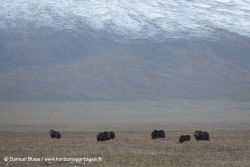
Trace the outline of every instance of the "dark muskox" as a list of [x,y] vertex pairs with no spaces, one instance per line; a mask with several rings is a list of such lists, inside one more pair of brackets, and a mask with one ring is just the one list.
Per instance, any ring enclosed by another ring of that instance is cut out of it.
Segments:
[[186,141],[190,141],[191,137],[190,135],[184,134],[185,135],[181,135],[179,139],[179,142],[182,143]]
[[111,139],[115,139],[115,133],[112,131],[109,132],[110,138]]
[[197,130],[194,132],[194,136],[196,140],[205,140],[209,141],[210,139],[209,133],[205,131]]
[[152,139],[161,138],[165,138],[165,131],[163,130],[154,130],[151,134]]
[[110,133],[107,131],[103,131],[97,134],[97,141],[103,141],[111,139],[110,138]]
[[52,129],[52,130],[49,131],[51,138],[58,138],[56,139],[61,138],[61,135],[59,131],[56,131]]

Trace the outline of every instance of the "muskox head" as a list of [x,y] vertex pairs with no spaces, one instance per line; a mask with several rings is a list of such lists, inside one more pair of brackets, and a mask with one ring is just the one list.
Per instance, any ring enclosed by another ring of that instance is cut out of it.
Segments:
[[194,136],[196,140],[200,140],[202,131],[198,129],[198,131],[197,129],[194,133]]
[[49,133],[52,139],[53,138],[58,138],[56,139],[61,138],[61,135],[59,131],[56,131],[52,129],[52,130],[49,131]]
[[112,131],[109,132],[110,138],[111,139],[115,139],[115,133]]

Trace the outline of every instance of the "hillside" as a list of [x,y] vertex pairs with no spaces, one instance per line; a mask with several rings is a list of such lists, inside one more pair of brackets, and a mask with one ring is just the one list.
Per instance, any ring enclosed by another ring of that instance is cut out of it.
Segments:
[[223,98],[240,101],[250,100],[250,34],[247,28],[250,24],[249,19],[250,1],[212,1],[208,2],[198,1],[172,1],[166,2],[158,0],[153,3],[149,1],[140,1],[132,2],[124,0],[120,1],[86,2],[73,0],[69,1],[51,2],[47,0],[37,1],[13,1],[5,0],[0,2],[0,18],[4,18],[0,25],[0,100],[40,100],[44,101],[57,100],[105,100],[166,99],[170,97],[177,98],[199,98],[210,99]]

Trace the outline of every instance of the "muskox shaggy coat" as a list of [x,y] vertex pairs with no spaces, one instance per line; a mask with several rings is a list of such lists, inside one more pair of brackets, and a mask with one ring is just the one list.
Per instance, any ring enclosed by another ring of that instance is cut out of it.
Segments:
[[110,138],[111,139],[115,139],[115,133],[112,131],[109,132]]
[[190,135],[184,134],[185,135],[181,135],[179,139],[179,142],[182,143],[186,141],[190,141],[191,137]]
[[52,130],[49,131],[49,133],[52,139],[53,138],[58,138],[56,139],[61,138],[61,133],[58,131],[56,131],[52,129]]
[[110,133],[107,131],[103,131],[97,134],[97,141],[101,141],[110,140]]
[[194,136],[196,140],[204,140],[209,141],[210,139],[209,133],[205,131],[197,130],[194,132]]
[[151,138],[154,139],[161,138],[165,138],[165,131],[163,130],[154,130],[151,134]]

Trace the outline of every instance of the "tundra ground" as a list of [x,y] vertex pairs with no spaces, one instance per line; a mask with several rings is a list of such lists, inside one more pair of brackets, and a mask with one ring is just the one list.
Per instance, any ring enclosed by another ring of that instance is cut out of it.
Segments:
[[[196,167],[250,167],[250,125],[191,125],[175,126],[161,125],[161,129],[164,129],[166,133],[166,138],[153,140],[150,135],[153,130],[159,127],[151,125],[119,125],[115,126],[101,125],[84,125],[83,128],[79,127],[68,131],[61,131],[62,139],[51,139],[49,135],[49,130],[47,126],[36,127],[36,126],[18,126],[7,127],[2,127],[0,133],[0,166],[24,166],[28,167],[39,166],[72,166],[76,167],[81,166],[100,166],[104,167],[128,166],[141,166]],[[116,139],[102,142],[97,142],[96,135],[101,126],[104,130],[108,128],[114,130],[116,134]],[[191,133],[199,127],[202,129],[207,130],[210,134],[211,141],[196,141]],[[185,133],[192,135],[190,142],[179,143],[178,140],[180,135]],[[45,158],[58,158],[53,162],[45,161]],[[68,158],[82,158],[77,160]],[[90,158],[96,158],[90,162]]]

